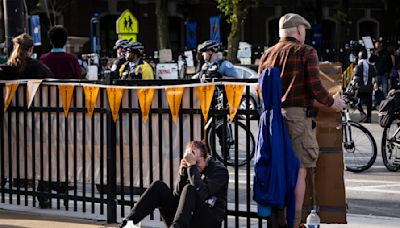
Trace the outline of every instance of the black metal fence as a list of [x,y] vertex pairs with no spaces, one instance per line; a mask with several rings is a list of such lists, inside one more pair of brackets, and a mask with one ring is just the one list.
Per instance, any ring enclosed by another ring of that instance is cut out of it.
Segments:
[[[116,223],[119,218],[126,216],[128,211],[148,185],[155,180],[161,180],[173,187],[179,166],[179,162],[187,142],[194,139],[199,140],[205,138],[203,115],[193,85],[199,80],[155,80],[153,81],[115,81],[109,84],[125,88],[117,121],[114,122],[107,98],[107,88],[101,87],[92,118],[87,115],[86,102],[82,86],[75,86],[68,116],[65,116],[57,84],[67,84],[72,82],[52,82],[42,83],[37,92],[30,108],[27,107],[27,84],[21,84],[7,110],[4,113],[4,99],[0,99],[0,176],[1,180],[0,193],[0,202],[4,205],[8,204],[32,207],[38,207],[37,196],[49,197],[49,208],[91,214],[105,215],[108,223]],[[252,199],[252,174],[253,168],[251,139],[257,137],[258,112],[257,107],[258,100],[252,85],[248,84],[243,95],[244,109],[239,109],[236,116],[242,116],[232,121],[232,127],[238,130],[238,125],[245,126],[244,136],[236,132],[233,136],[235,140],[235,161],[241,153],[249,161],[242,167],[235,166],[229,167],[230,177],[227,218],[224,223],[224,227],[233,227],[270,224],[270,219],[264,220],[257,216],[255,203]],[[161,87],[155,90],[148,120],[144,121],[138,100],[136,90],[128,86],[165,86],[168,85],[186,85],[177,122],[173,121],[165,93]],[[220,111],[211,106],[208,116],[215,121],[217,115],[227,116],[229,110],[225,107]],[[48,182],[57,187],[44,190],[37,191],[38,184]],[[255,79],[242,79],[233,82],[256,83]],[[4,93],[5,87],[3,82],[0,87],[0,94]],[[240,145],[236,142],[240,139],[244,140]],[[222,139],[226,139],[225,130]],[[149,219],[156,219],[152,214]],[[105,85],[100,81],[94,83]],[[229,123],[225,120],[224,127]]]

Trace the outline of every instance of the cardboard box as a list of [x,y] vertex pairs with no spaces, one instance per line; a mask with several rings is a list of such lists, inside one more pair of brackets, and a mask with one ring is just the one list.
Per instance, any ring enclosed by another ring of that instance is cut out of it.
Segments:
[[[336,223],[340,224],[347,223],[346,218],[346,204],[344,180],[344,170],[342,144],[341,113],[334,112],[333,110],[316,102],[315,106],[319,107],[319,113],[317,119],[317,138],[320,149],[320,153],[315,172],[315,200],[320,218],[322,223]],[[332,95],[341,90],[342,81],[341,76],[341,65],[333,63],[320,64],[321,76],[321,81],[324,86]],[[307,216],[313,207],[314,199],[312,185],[312,169],[309,169],[307,177],[307,185],[303,208],[303,221],[305,222]]]

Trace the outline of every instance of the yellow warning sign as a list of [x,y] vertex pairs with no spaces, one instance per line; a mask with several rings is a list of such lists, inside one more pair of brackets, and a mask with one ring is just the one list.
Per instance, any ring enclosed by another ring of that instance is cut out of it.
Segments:
[[134,15],[127,9],[128,10],[125,10],[117,20],[116,23],[116,30],[117,34],[125,36],[128,35],[134,35],[134,36],[136,40],[136,34],[140,33],[139,32],[138,25],[138,21]]
[[180,106],[181,103],[184,90],[184,88],[166,88],[166,93],[168,101],[168,103],[170,107],[171,113],[173,117],[174,122],[176,123],[178,117]]
[[236,113],[241,101],[244,88],[244,85],[225,85],[225,88],[228,101],[229,105],[230,121],[232,122],[236,114]]
[[137,94],[143,117],[143,121],[146,123],[150,112],[151,105],[154,94],[154,89],[138,89],[137,92]]
[[66,119],[68,116],[68,114],[72,99],[74,87],[74,85],[58,85],[59,90],[61,98],[62,105],[63,105],[64,112]]

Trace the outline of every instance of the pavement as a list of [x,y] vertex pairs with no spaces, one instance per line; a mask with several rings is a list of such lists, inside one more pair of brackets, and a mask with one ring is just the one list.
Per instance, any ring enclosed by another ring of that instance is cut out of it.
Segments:
[[[71,218],[60,215],[57,216],[53,215],[45,215],[36,213],[28,212],[15,211],[0,209],[0,228],[51,228],[58,227],[73,228],[107,228],[116,227],[116,224],[108,224],[104,221]],[[332,228],[398,228],[400,225],[400,218],[377,216],[347,214],[348,224],[321,224],[321,227]],[[159,222],[152,222],[148,221],[146,222],[142,222],[141,227],[145,228],[156,227],[165,227]],[[254,227],[258,227],[255,224]],[[129,227],[131,227],[129,223]]]

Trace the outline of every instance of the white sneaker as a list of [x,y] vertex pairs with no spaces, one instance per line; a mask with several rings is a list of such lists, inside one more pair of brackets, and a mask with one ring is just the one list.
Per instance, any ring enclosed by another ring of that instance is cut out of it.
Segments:
[[137,224],[133,224],[132,220],[131,222],[130,220],[127,225],[124,227],[129,228],[140,228],[141,227],[141,223],[140,222]]

